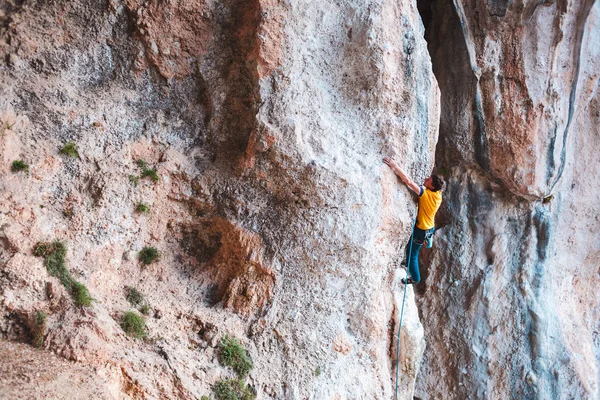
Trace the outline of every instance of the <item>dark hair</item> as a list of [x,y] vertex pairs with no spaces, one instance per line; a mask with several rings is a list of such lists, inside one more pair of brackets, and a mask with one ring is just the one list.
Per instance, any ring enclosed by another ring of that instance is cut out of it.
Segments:
[[436,192],[444,188],[445,183],[443,179],[443,178],[438,175],[433,174],[432,176],[431,174],[432,181],[433,191]]

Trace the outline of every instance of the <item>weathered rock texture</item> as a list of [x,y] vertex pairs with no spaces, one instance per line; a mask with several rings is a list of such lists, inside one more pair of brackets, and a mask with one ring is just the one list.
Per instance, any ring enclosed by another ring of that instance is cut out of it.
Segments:
[[447,171],[448,183],[442,229],[437,237],[437,249],[429,260],[425,294],[418,299],[427,340],[427,349],[418,381],[417,395],[422,398],[525,398],[558,399],[599,397],[600,326],[599,321],[600,252],[598,227],[600,208],[597,201],[595,178],[600,171],[599,84],[600,56],[600,4],[592,1],[492,1],[488,2],[419,1],[435,72],[442,94],[442,111],[436,164]]
[[[393,396],[395,329],[399,310],[397,265],[415,213],[411,197],[380,159],[391,154],[418,180],[425,178],[433,164],[440,110],[439,91],[431,69],[422,25],[415,2],[382,0],[317,2],[265,0],[86,1],[55,2],[10,0],[0,4],[0,91],[2,130],[0,141],[0,228],[1,338],[29,343],[40,334],[33,321],[39,309],[49,314],[42,333],[43,349],[93,368],[98,377],[92,386],[124,398],[200,398],[219,379],[234,375],[217,363],[216,345],[224,334],[240,337],[256,364],[248,379],[260,398],[297,399],[381,399]],[[87,286],[95,300],[90,308],[76,308],[67,292],[31,251],[38,241],[62,240],[68,245],[67,266],[74,278]],[[410,399],[423,348],[423,330],[418,320],[411,287],[408,294],[401,365],[400,398]],[[118,321],[131,306],[126,302],[127,285],[143,292],[151,308],[147,323],[151,340],[144,342],[125,336]],[[136,255],[146,245],[160,250],[160,261],[143,268]],[[139,158],[158,171],[158,183],[144,178],[135,186]],[[75,143],[80,156],[71,159],[58,151],[69,140]],[[29,172],[11,173],[10,164],[19,158],[30,165]],[[149,213],[135,213],[138,201],[151,205]]]
[[[382,399],[394,396],[395,334],[401,299],[398,264],[414,213],[413,199],[380,159],[393,154],[415,179],[424,179],[435,162],[448,181],[435,250],[422,252],[424,284],[408,290],[400,362],[400,398],[412,399],[414,382],[418,398],[598,398],[600,241],[594,179],[600,172],[600,96],[598,92],[600,53],[600,5],[593,1],[413,1],[129,0],[52,2],[11,0],[0,3],[0,263],[2,362],[15,367],[2,375],[3,396],[35,396],[35,374],[52,381],[67,373],[75,389],[65,388],[64,397],[195,398],[209,394],[216,380],[234,376],[217,361],[218,340],[225,334],[240,337],[255,362],[248,379],[261,399]],[[66,290],[31,251],[38,241],[62,240],[68,245],[67,266],[74,278],[88,287],[95,300],[90,308],[77,308]],[[118,323],[130,306],[126,300],[127,286],[143,292],[151,308],[148,319],[149,342],[128,338]],[[160,249],[160,261],[143,268],[136,256],[145,245]],[[157,170],[159,181],[139,180],[138,158]],[[59,149],[72,140],[80,153],[75,159],[59,154]],[[5,340],[43,345],[33,355]],[[30,165],[29,172],[11,172],[11,163],[19,158]],[[59,385],[44,384],[39,392],[54,396]],[[135,213],[138,201],[150,205],[150,213]],[[38,310],[49,314],[42,327],[35,322]],[[57,362],[49,352],[77,363]]]

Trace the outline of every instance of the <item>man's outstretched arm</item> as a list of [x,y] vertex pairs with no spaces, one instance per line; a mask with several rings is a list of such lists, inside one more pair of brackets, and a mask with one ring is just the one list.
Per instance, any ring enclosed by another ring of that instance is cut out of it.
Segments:
[[384,157],[383,161],[387,164],[398,177],[415,193],[420,196],[421,194],[421,190],[420,186],[415,183],[411,178],[406,175],[392,159],[388,157]]

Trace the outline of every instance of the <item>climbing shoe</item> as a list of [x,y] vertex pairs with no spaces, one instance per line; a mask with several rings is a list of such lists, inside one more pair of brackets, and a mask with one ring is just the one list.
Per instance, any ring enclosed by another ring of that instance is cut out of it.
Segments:
[[409,279],[403,278],[401,279],[401,283],[406,285],[407,284],[416,284],[416,282],[411,279],[413,278],[407,278]]

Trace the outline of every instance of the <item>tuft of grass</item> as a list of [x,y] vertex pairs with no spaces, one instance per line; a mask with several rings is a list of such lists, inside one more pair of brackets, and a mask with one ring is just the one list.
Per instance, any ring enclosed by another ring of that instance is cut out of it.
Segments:
[[136,338],[141,339],[146,339],[148,336],[144,317],[143,317],[132,311],[127,311],[123,316],[121,322],[121,326],[125,333]]
[[86,286],[78,282],[74,282],[72,289],[72,295],[76,305],[81,307],[82,306],[87,307],[91,305],[92,299]]
[[243,380],[239,379],[230,379],[226,380],[218,380],[213,388],[214,395],[217,400],[252,400],[256,399],[256,395],[253,389],[249,386],[244,384]]
[[34,345],[37,349],[43,347],[44,341],[44,336],[46,329],[46,323],[48,315],[42,310],[39,310],[36,312],[35,325]]
[[314,376],[317,377],[319,377],[321,374],[321,370],[320,366],[317,366],[314,372]]
[[68,142],[61,148],[60,153],[67,156],[71,157],[76,158],[79,156],[78,151],[74,142]]
[[63,242],[57,241],[52,242],[39,242],[34,248],[34,255],[45,259],[45,265],[50,275],[58,278],[62,285],[68,290],[77,306],[87,306],[91,305],[92,299],[87,288],[82,284],[74,280],[66,266],[66,246]]
[[136,211],[139,213],[144,213],[149,212],[150,208],[150,206],[144,203],[140,202],[138,202],[136,206]]
[[140,252],[138,256],[139,260],[145,265],[148,265],[158,260],[160,255],[159,254],[158,250],[154,247],[144,247]]
[[209,396],[203,395],[201,398],[201,400],[210,400]]
[[34,248],[34,255],[45,259],[45,265],[49,273],[53,276],[59,279],[60,282],[70,291],[74,282],[74,280],[66,267],[66,262],[65,258],[67,249],[64,243],[59,241],[52,242],[46,242],[38,243]]
[[129,179],[132,184],[136,187],[138,186],[140,178],[134,175],[129,175]]
[[126,298],[129,303],[133,306],[136,307],[144,303],[144,298],[142,293],[136,289],[137,288],[126,286],[127,294]]
[[140,308],[140,312],[146,316],[150,314],[151,308],[148,303],[144,303]]
[[28,172],[29,170],[29,165],[23,161],[21,160],[16,160],[12,162],[11,168],[12,172],[18,172],[23,171]]
[[241,379],[242,378],[246,377],[249,372],[252,368],[253,364],[245,349],[243,348],[238,339],[226,335],[226,336],[221,339],[220,344],[219,360],[222,365],[232,367]]
[[149,168],[148,164],[143,160],[139,158],[136,162],[139,167],[142,169],[141,178],[146,178],[146,177],[150,178],[153,182],[155,182],[159,181],[159,177],[155,168]]

